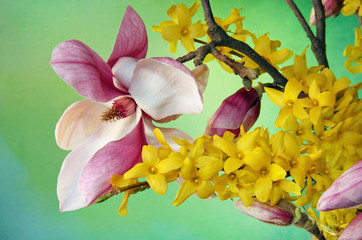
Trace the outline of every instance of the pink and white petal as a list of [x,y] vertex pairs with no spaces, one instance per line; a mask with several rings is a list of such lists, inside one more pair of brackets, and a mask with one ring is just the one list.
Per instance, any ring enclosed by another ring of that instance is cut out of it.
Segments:
[[352,220],[352,222],[348,225],[347,226],[340,235],[338,239],[341,240],[361,239],[362,239],[362,230],[361,232],[362,224],[362,214],[359,214],[356,218]]
[[56,125],[55,134],[56,141],[59,147],[65,150],[72,150],[76,148],[86,140],[97,128],[101,122],[99,119],[101,115],[105,110],[107,106],[104,104],[89,99],[85,99],[80,101],[73,104],[67,108]]
[[77,40],[70,40],[61,43],[53,49],[51,64],[56,73],[66,82],[70,85],[82,96],[95,100],[95,101],[106,102],[122,94],[113,84],[112,73],[111,69],[101,58],[101,57],[85,44]]
[[120,57],[130,57],[134,58],[139,59],[145,58],[147,52],[148,46],[148,41],[145,26],[140,16],[136,13],[132,7],[127,6],[121,25],[119,29],[114,47],[112,52],[107,62],[111,69]]
[[[95,132],[81,145],[76,149],[69,153],[63,163],[58,177],[57,192],[60,205],[60,211],[72,211],[86,206],[90,204],[85,202],[81,194],[80,183],[81,176],[83,171],[97,152],[111,142],[119,140],[123,138],[135,128],[141,117],[141,111],[139,108],[136,113],[124,119],[108,123],[101,123]],[[90,191],[94,191],[94,189],[90,189]]]
[[201,93],[202,94],[203,94],[206,88],[208,81],[209,73],[209,69],[206,64],[203,64],[198,66],[191,71],[193,76],[195,77],[197,84]]
[[129,57],[121,57],[115,64],[112,69],[112,72],[114,76],[116,81],[115,81],[114,85],[120,89],[125,89],[123,90],[128,91],[130,84],[132,80],[134,70],[138,61],[137,59]]
[[[173,136],[179,139],[185,139],[191,143],[194,141],[193,138],[184,132],[180,130],[173,128],[163,128],[157,127],[158,128],[160,129],[166,141],[174,151],[179,151],[180,147],[180,146],[176,144],[173,140]],[[145,132],[148,144],[153,146],[157,148],[162,146],[160,142],[158,141],[153,132],[153,131],[156,127],[153,123],[151,119],[146,117],[143,117],[145,126]]]
[[182,114],[194,114],[201,113],[203,109],[203,105],[202,98],[195,80],[190,71],[186,72],[184,70],[185,67],[179,68],[177,61],[173,60],[171,65],[155,59],[146,59],[139,61],[136,67],[130,87],[129,92],[132,96],[140,108],[155,120],[159,120],[171,115]]
[[117,174],[123,174],[133,167],[133,166],[142,161],[141,152],[142,154],[142,147],[147,144],[146,137],[144,131],[143,121],[141,120],[131,132],[119,140],[110,142],[96,153],[89,162],[82,172],[80,180],[80,188],[81,194],[86,206],[90,205],[102,195],[108,192],[112,186],[110,182],[112,175]]

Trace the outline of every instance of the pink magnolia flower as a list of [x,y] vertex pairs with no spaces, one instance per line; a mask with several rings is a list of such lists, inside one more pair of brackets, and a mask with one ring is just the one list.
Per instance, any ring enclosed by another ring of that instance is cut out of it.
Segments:
[[317,209],[319,211],[327,211],[342,208],[352,208],[357,207],[362,205],[362,159],[346,171],[325,191],[321,197],[318,202]]
[[260,98],[256,90],[253,88],[249,91],[244,88],[242,88],[235,93],[224,100],[221,105],[217,110],[208,120],[207,127],[205,131],[205,135],[211,135],[209,136],[217,135],[222,136],[225,131],[229,131],[235,134],[236,138],[239,134],[241,125],[243,125],[245,133],[251,128],[258,118],[260,111]]
[[244,213],[263,222],[275,225],[282,226],[287,226],[292,224],[293,223],[293,219],[294,217],[292,212],[291,214],[291,209],[285,209],[277,205],[271,206],[268,202],[262,203],[255,199],[251,205],[247,207],[244,205],[241,199],[238,199],[238,200],[234,202],[234,206]]
[[362,238],[362,214],[359,214],[356,218],[352,220],[352,221],[343,231],[338,238],[338,240],[361,240]]
[[[203,108],[202,96],[195,78],[190,70],[175,60],[168,58],[155,58],[145,59],[148,43],[145,27],[141,19],[131,7],[127,7],[111,55],[106,63],[95,52],[82,42],[75,40],[71,40],[60,43],[53,51],[51,64],[57,74],[80,94],[87,98],[71,105],[64,113],[57,124],[55,133],[57,144],[65,150],[72,150],[64,161],[58,179],[57,191],[60,204],[60,211],[70,211],[91,205],[100,196],[110,191],[111,187],[110,180],[113,174],[123,174],[141,160],[142,145],[149,144],[157,146],[158,142],[153,135],[154,126],[152,121],[164,122],[175,118],[180,114],[193,114],[200,113]],[[166,139],[170,140],[173,136],[190,139],[188,135],[177,129],[161,129]],[[200,81],[206,81],[208,74],[207,66],[202,66],[197,69],[197,75]]]

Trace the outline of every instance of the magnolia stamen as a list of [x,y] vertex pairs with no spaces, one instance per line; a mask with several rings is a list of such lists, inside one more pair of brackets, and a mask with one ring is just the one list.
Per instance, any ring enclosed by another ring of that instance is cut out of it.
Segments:
[[133,114],[136,110],[136,106],[137,106],[135,102],[132,98],[126,97],[121,97],[121,98],[114,100],[112,104],[112,107],[107,108],[102,114],[101,117],[101,121],[108,121],[117,120],[128,117],[129,116]]

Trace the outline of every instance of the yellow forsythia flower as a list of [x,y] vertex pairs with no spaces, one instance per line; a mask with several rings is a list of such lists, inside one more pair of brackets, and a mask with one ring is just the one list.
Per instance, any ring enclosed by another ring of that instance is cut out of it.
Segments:
[[[346,69],[353,74],[362,73],[362,33],[360,28],[356,27],[355,30],[355,45],[347,45],[347,46],[344,51],[344,56],[348,57],[344,64]],[[352,66],[353,62],[355,64]]]

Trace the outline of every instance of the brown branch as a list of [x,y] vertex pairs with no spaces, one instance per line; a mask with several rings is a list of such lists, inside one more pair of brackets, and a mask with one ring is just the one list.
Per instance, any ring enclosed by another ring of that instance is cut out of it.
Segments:
[[285,0],[285,1],[291,9],[301,24],[311,42],[311,47],[314,54],[317,60],[319,65],[323,65],[328,68],[329,67],[326,55],[325,32],[325,16],[324,7],[320,0],[313,0],[313,3],[315,11],[317,31],[316,30],[317,36],[315,36],[306,20],[296,5],[293,0]]
[[237,52],[244,54],[256,63],[266,72],[274,79],[274,84],[278,84],[282,86],[285,86],[288,80],[273,66],[249,46],[245,43],[237,40],[227,35],[227,34],[221,27],[217,25],[214,19],[212,11],[210,5],[209,0],[201,0],[204,11],[205,19],[208,25],[208,29],[207,32],[211,40],[211,42],[201,47],[194,52],[192,52],[178,59],[178,61],[184,62],[190,60],[194,58],[195,64],[198,65],[202,63],[207,54],[212,52],[217,53],[213,50],[218,46],[224,46],[233,49]]

